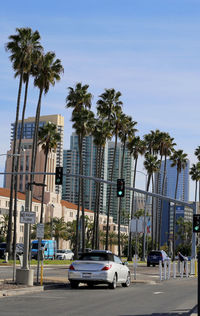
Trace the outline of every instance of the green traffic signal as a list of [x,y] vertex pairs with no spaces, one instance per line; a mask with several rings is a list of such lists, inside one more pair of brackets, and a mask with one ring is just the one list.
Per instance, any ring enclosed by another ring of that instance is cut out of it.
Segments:
[[199,233],[200,231],[200,214],[194,214],[193,217],[193,232],[195,233]]

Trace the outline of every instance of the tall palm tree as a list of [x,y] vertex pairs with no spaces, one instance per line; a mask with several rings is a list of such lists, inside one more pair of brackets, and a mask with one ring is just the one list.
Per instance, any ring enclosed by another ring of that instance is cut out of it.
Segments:
[[[134,190],[135,186],[136,180],[137,167],[137,164],[139,155],[143,155],[145,152],[146,146],[144,141],[140,139],[140,137],[139,136],[135,137],[134,135],[130,137],[129,138],[127,146],[127,147],[134,159],[134,169],[133,182],[132,186]],[[132,240],[132,235],[130,231],[129,233],[128,254],[128,259],[129,261],[132,260],[132,246],[131,248]],[[135,192],[133,189],[132,196],[131,215],[131,221],[134,217],[134,202]]]
[[[169,134],[167,133],[163,133],[162,142],[161,141],[160,152],[160,156],[163,157],[164,155],[164,160],[163,177],[162,182],[161,195],[164,195],[165,186],[166,174],[166,167],[167,157],[169,157],[171,155],[175,145],[177,144],[173,142],[175,138],[171,138]],[[158,245],[158,249],[160,249],[161,242],[161,238],[162,220],[162,213],[163,203],[163,199],[161,199],[160,213],[159,220],[159,226]],[[161,159],[161,164],[162,162],[162,157]],[[161,166],[160,167],[161,169]]]
[[197,200],[197,187],[198,183],[200,180],[200,162],[196,163],[198,164],[193,164],[191,168],[190,169],[189,175],[190,174],[191,176],[191,178],[194,182],[195,180],[195,203]]
[[[88,131],[88,118],[95,119],[90,110],[91,106],[92,94],[88,92],[89,85],[82,85],[81,83],[77,83],[75,89],[69,86],[69,93],[66,99],[66,108],[73,108],[71,121],[74,122],[73,126],[75,129],[78,136],[79,158],[79,174],[82,175],[83,173],[82,155],[83,137],[87,135]],[[76,233],[76,237],[75,258],[79,257],[78,256],[79,234],[79,228],[80,206],[80,202],[82,199],[82,219],[83,223],[82,228],[82,250],[84,250],[85,245],[84,220],[84,216],[83,193],[82,191],[83,187],[83,179],[79,179],[79,187],[78,206],[77,210]]]
[[[54,86],[56,82],[60,80],[61,79],[60,75],[64,72],[60,59],[56,59],[55,60],[56,56],[54,52],[47,52],[45,55],[41,54],[38,62],[35,66],[33,70],[34,80],[34,84],[39,90],[39,96],[36,110],[35,121],[35,127],[34,132],[32,149],[31,166],[31,172],[34,172],[35,168],[37,150],[38,132],[40,115],[42,95],[46,95],[48,93],[50,86]],[[29,182],[33,182],[34,177],[35,176],[31,175],[31,181]]]
[[[59,250],[59,242],[60,238],[65,239],[67,234],[67,226],[66,222],[65,222],[63,217],[59,218],[58,217],[54,217],[53,220],[53,236],[54,236],[57,243],[57,247]],[[50,224],[51,226],[51,223]]]
[[[124,168],[125,154],[125,150],[127,146],[128,137],[134,137],[135,133],[137,130],[135,127],[137,123],[138,122],[133,121],[131,117],[124,114],[122,114],[121,119],[121,128],[119,131],[119,138],[121,139],[122,145],[122,154],[121,167],[121,171],[120,178],[122,179],[124,176]],[[121,222],[121,207],[122,201],[120,196],[119,200],[118,209],[118,255],[120,258],[121,254],[121,249],[120,245],[121,241],[120,235],[121,229],[120,230]]]
[[[144,166],[147,171],[148,175],[146,191],[148,192],[149,190],[150,182],[153,175],[153,173],[158,172],[160,168],[160,160],[155,156],[149,153],[146,153],[145,155]],[[147,199],[147,195],[146,198],[144,210],[144,226],[143,243],[143,260],[145,260],[145,252],[146,234],[146,211]],[[152,184],[152,188],[154,186],[153,182]]]
[[[100,98],[97,102],[97,113],[103,118],[108,120],[110,124],[113,136],[115,137],[115,141],[113,157],[112,165],[110,175],[110,179],[108,179],[112,182],[114,170],[115,160],[117,145],[118,133],[120,128],[121,120],[120,118],[122,113],[122,109],[121,107],[123,103],[120,100],[121,92],[116,92],[115,89],[106,89],[104,93],[99,96]],[[108,241],[109,227],[110,209],[111,199],[112,189],[112,185],[111,187],[110,185],[108,194],[107,211],[107,216],[106,237],[106,242],[105,246],[107,250],[108,248]]]
[[[39,42],[40,36],[38,31],[33,32],[30,28],[16,28],[17,34],[9,36],[9,42],[5,46],[6,50],[10,52],[10,59],[13,65],[13,68],[15,72],[15,77],[19,76],[19,84],[17,102],[15,123],[14,132],[13,146],[12,159],[12,173],[15,169],[16,159],[15,155],[16,153],[16,145],[18,124],[20,105],[21,94],[22,88],[23,78],[25,73],[29,73],[30,68],[33,61],[33,51],[40,50],[42,49]],[[12,216],[13,210],[12,212],[14,177],[12,174],[11,179],[10,195],[9,218],[8,224],[7,245],[7,249],[10,257],[11,251],[12,226]],[[16,223],[15,226],[15,234],[16,232]],[[18,170],[18,166],[16,166],[17,171]],[[16,162],[19,163],[19,160]],[[26,90],[25,93],[26,96]]]
[[[111,131],[109,122],[98,117],[95,121],[95,123],[93,131],[92,130],[93,141],[96,146],[96,169],[95,173],[97,178],[101,178],[103,162],[104,158],[104,151],[107,140],[111,138]],[[94,221],[93,230],[92,249],[98,249],[99,247],[99,224],[100,202],[100,193],[101,185],[98,181],[94,184],[96,185],[95,200]]]
[[42,191],[41,210],[40,219],[40,223],[43,223],[43,219],[44,201],[44,195],[46,178],[47,164],[48,158],[48,154],[53,150],[55,151],[57,147],[57,145],[61,140],[61,138],[60,133],[57,132],[57,128],[55,124],[51,122],[49,122],[38,130],[38,141],[39,139],[38,145],[42,145],[42,149],[44,152],[45,157],[44,168],[43,182]]
[[[200,146],[198,146],[195,150],[195,152],[194,152],[198,160],[199,163],[200,161]],[[198,181],[199,183],[199,203],[200,201],[200,180]]]
[[[175,151],[175,149],[172,155],[171,154],[170,160],[172,161],[171,166],[171,167],[175,167],[176,166],[177,173],[175,191],[174,197],[176,200],[177,196],[178,184],[179,180],[179,176],[182,170],[185,169],[185,168],[187,164],[187,154],[182,151],[184,150],[179,150]],[[176,219],[176,203],[174,204],[173,221],[173,261],[175,258],[175,237]]]

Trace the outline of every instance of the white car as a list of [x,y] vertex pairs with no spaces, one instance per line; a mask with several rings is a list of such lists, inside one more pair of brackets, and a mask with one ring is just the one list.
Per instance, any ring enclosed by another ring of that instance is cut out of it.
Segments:
[[74,255],[74,254],[71,250],[67,249],[63,249],[65,250],[57,250],[56,257],[57,260],[72,260]]
[[70,266],[68,272],[68,277],[70,284],[72,288],[77,288],[80,283],[85,283],[91,287],[96,284],[108,284],[109,288],[115,289],[118,283],[122,284],[123,287],[128,287],[131,283],[131,276],[130,271],[126,263],[122,263],[121,259],[110,251],[93,250],[93,251],[86,253],[81,254],[79,260],[74,261]]

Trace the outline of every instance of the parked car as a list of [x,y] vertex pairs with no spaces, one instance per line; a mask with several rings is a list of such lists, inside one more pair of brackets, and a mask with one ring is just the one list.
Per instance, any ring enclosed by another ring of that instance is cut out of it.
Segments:
[[147,261],[147,266],[153,265],[154,266],[159,264],[159,261],[162,261],[162,266],[164,263],[164,261],[172,260],[168,256],[164,250],[153,250],[148,254]]
[[57,249],[56,258],[56,259],[61,260],[72,260],[74,255],[74,253],[69,249],[65,249],[63,250],[59,249],[58,251]]
[[1,244],[0,242],[0,259],[4,259],[5,258],[6,246],[6,242],[2,242]]
[[[41,245],[41,247],[44,252],[44,259],[55,259],[56,254],[57,250],[57,245],[55,240],[42,240]],[[31,255],[33,259],[37,259],[38,253],[38,240],[33,240],[32,243]]]
[[116,289],[117,283],[121,283],[123,287],[128,287],[131,283],[131,276],[130,271],[126,263],[122,263],[121,259],[110,251],[94,250],[89,252],[81,254],[79,260],[74,261],[70,266],[68,272],[68,277],[70,284],[72,288],[77,288],[80,282],[86,284],[91,287],[96,284],[108,284],[109,288]]

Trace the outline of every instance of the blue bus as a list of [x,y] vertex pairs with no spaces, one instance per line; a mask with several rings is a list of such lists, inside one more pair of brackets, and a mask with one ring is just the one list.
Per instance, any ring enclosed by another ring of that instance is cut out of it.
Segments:
[[[41,246],[44,251],[44,259],[55,259],[57,250],[57,245],[55,240],[42,240],[41,242]],[[37,259],[38,253],[38,240],[33,240],[35,241],[32,241],[31,255],[33,259]]]

